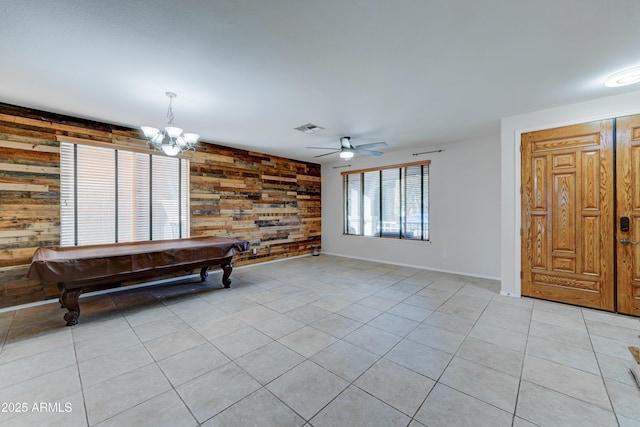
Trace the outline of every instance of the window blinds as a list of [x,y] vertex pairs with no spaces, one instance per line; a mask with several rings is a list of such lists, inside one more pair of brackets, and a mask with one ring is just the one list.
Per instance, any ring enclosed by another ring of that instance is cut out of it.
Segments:
[[428,212],[429,206],[429,162],[420,162],[366,170],[343,172],[345,209],[345,234],[424,240],[429,240]]
[[180,238],[189,236],[189,183],[189,160],[63,142],[60,147],[61,159],[61,246],[67,246]]

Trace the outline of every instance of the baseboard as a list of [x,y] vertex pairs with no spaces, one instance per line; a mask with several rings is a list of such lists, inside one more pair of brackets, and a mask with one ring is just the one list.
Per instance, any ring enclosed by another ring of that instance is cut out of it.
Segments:
[[[381,263],[413,268],[429,271],[433,271],[464,276],[469,277],[500,281],[500,278],[496,277],[480,275],[460,271],[431,268],[411,264],[391,262],[383,260],[372,259],[325,252],[321,252],[319,256],[326,255],[354,259],[365,261]],[[134,285],[91,292],[81,294],[80,298],[95,296],[126,291],[155,286],[186,279],[192,278],[200,280],[199,274],[182,276],[157,280]],[[58,303],[58,298],[23,304],[4,308],[0,308],[0,313],[2,313],[54,303]],[[307,254],[283,258],[251,264],[234,267],[234,271],[247,268],[258,267],[262,265],[280,262],[288,260],[313,256],[313,254]],[[520,296],[509,292],[501,292],[500,295],[515,297]]]
[[501,290],[500,295],[505,296],[517,298],[520,298],[521,296],[521,295],[511,292],[506,291],[502,291]]
[[422,266],[410,264],[393,262],[385,260],[375,259],[366,258],[334,253],[326,252],[321,252],[323,254],[340,257],[380,263],[395,265],[404,267],[408,267],[415,268],[423,270],[440,272],[444,273],[460,275],[470,277],[486,279],[491,280],[501,281],[502,280],[498,277],[481,275],[453,270],[448,270]]

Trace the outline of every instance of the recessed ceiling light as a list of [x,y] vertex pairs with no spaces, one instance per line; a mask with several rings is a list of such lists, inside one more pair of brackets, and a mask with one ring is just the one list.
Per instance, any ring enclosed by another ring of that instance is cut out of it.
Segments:
[[640,82],[640,67],[634,67],[616,73],[608,77],[605,82],[605,86],[610,87],[617,87],[629,85],[634,84]]

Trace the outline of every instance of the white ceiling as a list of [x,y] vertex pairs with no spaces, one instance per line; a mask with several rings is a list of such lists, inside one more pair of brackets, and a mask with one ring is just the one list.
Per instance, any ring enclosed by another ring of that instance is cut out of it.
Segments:
[[[163,126],[168,103],[164,91],[177,92],[174,108],[175,123],[211,142],[303,160],[329,162],[338,160],[338,155],[312,159],[322,150],[308,150],[306,146],[339,147],[338,136],[351,135],[355,144],[384,141],[390,144],[383,151],[417,148],[499,133],[499,118],[639,89],[638,85],[615,89],[603,87],[604,78],[620,69],[640,65],[640,0],[179,0],[1,0],[0,5],[0,101],[133,127],[141,125]],[[327,128],[311,136],[292,129],[308,122]]]

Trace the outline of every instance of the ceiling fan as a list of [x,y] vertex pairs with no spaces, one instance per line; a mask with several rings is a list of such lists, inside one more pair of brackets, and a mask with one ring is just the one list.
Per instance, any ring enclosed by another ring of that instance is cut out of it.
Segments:
[[379,156],[383,154],[382,152],[370,150],[373,148],[387,146],[387,142],[381,142],[369,143],[355,146],[350,143],[351,137],[340,137],[340,148],[336,150],[332,148],[322,147],[306,147],[312,149],[316,149],[335,150],[331,152],[314,156],[316,158],[338,153],[340,153],[340,157],[347,161],[351,159],[356,154],[363,154],[375,156]]

